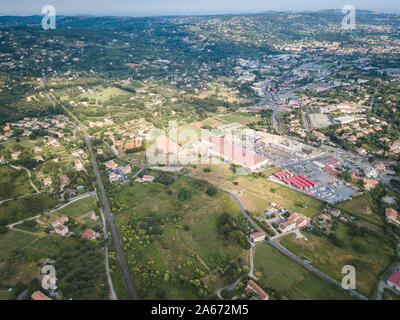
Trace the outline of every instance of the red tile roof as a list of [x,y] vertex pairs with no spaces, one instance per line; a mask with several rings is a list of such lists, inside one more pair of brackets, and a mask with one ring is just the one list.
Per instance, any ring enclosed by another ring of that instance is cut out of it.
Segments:
[[330,173],[334,175],[336,175],[340,174],[340,171],[334,169],[329,166],[326,166],[324,169]]
[[400,286],[400,272],[397,271],[395,272],[389,277],[388,281],[389,281],[397,285],[398,286]]
[[294,174],[290,171],[284,171],[276,173],[274,175],[279,178],[282,179],[280,178],[285,178],[293,175]]
[[252,151],[244,149],[229,142],[222,138],[215,136],[209,136],[207,140],[212,144],[211,150],[219,154],[225,158],[231,159],[231,160],[241,164],[244,167],[251,167],[267,160],[266,158]]

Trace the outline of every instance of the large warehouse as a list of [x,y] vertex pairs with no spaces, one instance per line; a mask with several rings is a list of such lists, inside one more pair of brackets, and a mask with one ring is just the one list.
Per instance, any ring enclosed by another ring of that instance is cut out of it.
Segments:
[[240,165],[253,171],[258,169],[268,164],[268,159],[252,151],[247,150],[228,141],[222,138],[215,136],[210,136],[203,141],[208,147],[209,152],[214,155],[220,156],[226,160],[228,160],[237,165]]

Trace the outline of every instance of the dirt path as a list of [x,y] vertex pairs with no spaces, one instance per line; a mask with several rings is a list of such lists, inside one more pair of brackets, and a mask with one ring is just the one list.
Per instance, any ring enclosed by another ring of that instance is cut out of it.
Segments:
[[31,174],[30,170],[22,166],[18,166],[10,165],[13,169],[20,170],[22,169],[26,171],[28,175],[29,182],[31,186],[36,192],[36,193],[40,193],[40,191],[33,183],[31,179]]
[[192,253],[196,256],[199,261],[207,270],[211,275],[212,273],[212,272],[208,265],[205,262],[200,256],[199,254],[185,244],[183,240],[179,238],[178,230],[176,230],[176,236],[179,241],[180,239],[180,241],[184,246],[186,248]]

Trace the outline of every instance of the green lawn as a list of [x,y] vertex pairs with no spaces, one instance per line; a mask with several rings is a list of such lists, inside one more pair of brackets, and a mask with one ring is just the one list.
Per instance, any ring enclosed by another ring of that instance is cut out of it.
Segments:
[[14,293],[12,292],[1,292],[0,290],[0,300],[10,300],[14,295]]
[[225,115],[224,115],[220,117],[220,118],[229,123],[235,123],[235,122],[239,123],[243,125],[246,125],[253,122],[259,121],[259,118],[240,113],[233,113]]
[[97,208],[97,204],[96,199],[94,195],[91,195],[87,197],[76,201],[61,209],[57,211],[57,214],[62,215],[64,215],[75,219],[80,217],[96,209]]
[[383,299],[386,300],[400,300],[400,292],[396,293],[392,290],[385,288],[383,294]]
[[9,230],[6,234],[0,235],[0,261],[6,259],[9,255],[12,252],[20,249],[27,245],[37,238],[37,237],[29,234],[12,230]]
[[374,210],[372,204],[371,206],[371,201],[369,193],[364,193],[364,194],[354,199],[342,202],[337,205],[338,208],[356,216],[366,221],[379,226],[384,226],[384,224],[381,216]]
[[261,279],[261,283],[265,283],[266,288],[273,288],[276,292],[280,294],[282,299],[311,300],[351,299],[352,297],[346,291],[315,275],[296,262],[282,254],[268,243],[256,246],[255,253],[255,275]]
[[[307,242],[302,239],[296,239],[290,235],[283,237],[279,242],[299,257],[313,260],[313,266],[340,282],[343,277],[341,270],[346,265],[351,265],[355,267],[357,272],[357,286],[356,290],[368,297],[372,297],[375,293],[375,288],[382,274],[391,263],[394,256],[394,250],[384,241],[372,235],[368,235],[364,237],[351,237],[347,234],[349,227],[339,222],[336,233],[337,237],[344,241],[344,247],[340,248],[335,245],[324,236],[319,236],[311,234],[307,234],[309,241]],[[360,244],[365,248],[366,253],[359,253],[351,246],[356,242]]]
[[27,172],[24,170],[17,170],[7,166],[1,164],[0,169],[0,184],[5,188],[0,188],[1,192],[0,193],[0,201],[3,200],[12,198],[18,196],[32,193],[34,190],[30,185]]
[[38,195],[34,195],[4,203],[5,204],[0,205],[0,218],[6,219],[8,224],[42,213],[47,210],[55,207],[58,203],[57,199],[46,193],[43,193]]

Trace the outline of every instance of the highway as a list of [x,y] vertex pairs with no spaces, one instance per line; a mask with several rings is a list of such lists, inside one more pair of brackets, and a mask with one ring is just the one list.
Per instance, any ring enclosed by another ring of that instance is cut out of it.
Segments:
[[[104,186],[98,166],[96,160],[93,150],[90,138],[85,127],[74,114],[64,107],[62,107],[76,122],[79,126],[84,135],[89,151],[94,172],[95,173],[104,207],[104,212],[105,212],[110,231],[112,235],[113,240],[117,258],[120,264],[124,281],[127,289],[132,300],[138,300],[138,297],[132,283],[130,276],[128,267],[124,253],[120,243],[119,236],[113,219],[113,215],[105,192]],[[48,94],[47,97],[55,108],[55,102]]]

